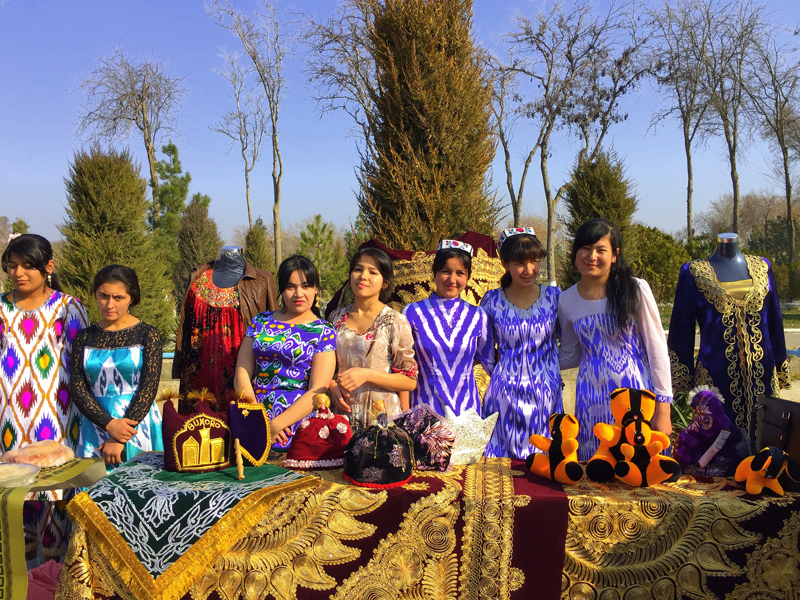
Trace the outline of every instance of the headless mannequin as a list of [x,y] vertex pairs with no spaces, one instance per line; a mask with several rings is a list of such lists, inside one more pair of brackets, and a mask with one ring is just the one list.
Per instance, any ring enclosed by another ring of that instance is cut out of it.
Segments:
[[732,282],[748,280],[751,278],[747,265],[746,259],[739,249],[738,242],[738,235],[734,233],[720,233],[717,237],[717,247],[713,254],[707,259],[713,268],[717,279],[721,282]]
[[220,250],[213,264],[212,280],[213,284],[219,288],[230,288],[236,286],[243,277],[245,268],[245,257],[244,259],[242,248],[237,246],[223,246]]

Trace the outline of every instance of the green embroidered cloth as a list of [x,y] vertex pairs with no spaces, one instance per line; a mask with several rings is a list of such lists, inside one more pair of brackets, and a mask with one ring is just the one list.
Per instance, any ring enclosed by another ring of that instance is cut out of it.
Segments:
[[105,475],[105,467],[101,458],[74,459],[59,467],[43,469],[39,472],[36,479],[31,485],[11,488],[0,488],[0,600],[14,600],[27,597],[27,580],[23,523],[23,505],[26,495],[31,491],[74,488],[87,486],[92,484]]
[[275,466],[245,467],[243,480],[238,480],[236,467],[208,473],[176,473],[163,470],[163,452],[146,452],[138,455],[85,492],[112,527],[116,530],[151,576],[156,579],[191,547],[239,502],[253,492],[302,479],[304,475]]

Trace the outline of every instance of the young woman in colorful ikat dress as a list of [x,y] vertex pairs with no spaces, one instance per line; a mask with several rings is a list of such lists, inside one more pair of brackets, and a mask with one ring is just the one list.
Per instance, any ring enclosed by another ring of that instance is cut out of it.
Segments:
[[239,351],[234,382],[237,393],[253,396],[266,406],[269,417],[274,450],[286,450],[290,444],[296,425],[313,411],[313,396],[318,393],[326,393],[336,367],[335,349],[336,335],[331,325],[320,317],[317,301],[320,279],[314,264],[305,256],[295,255],[284,260],[278,270],[278,283],[281,311],[259,313],[250,323]]
[[520,459],[526,459],[534,450],[529,441],[530,434],[549,436],[548,417],[562,411],[562,386],[556,337],[557,309],[560,288],[537,284],[541,261],[547,254],[531,226],[503,230],[498,244],[500,257],[506,272],[501,279],[501,287],[487,292],[482,298],[481,306],[488,316],[498,348],[498,360],[484,398],[483,409],[485,414],[499,413],[499,418],[485,452],[486,456],[510,457]]
[[[79,431],[79,416],[70,399],[69,380],[69,353],[78,332],[88,325],[87,313],[80,301],[62,292],[54,268],[52,247],[44,237],[33,234],[24,234],[10,240],[2,255],[2,269],[8,274],[13,290],[0,294],[0,438],[3,453],[37,441],[54,440],[75,448]],[[25,503],[25,530],[26,552],[33,552],[41,545],[44,555],[50,557],[63,554],[67,540],[65,536],[68,521],[64,511],[57,511],[53,516],[54,501],[64,498],[63,491],[36,492],[36,502]]]
[[594,425],[600,422],[613,423],[609,395],[615,389],[621,387],[647,389],[656,394],[656,410],[650,427],[669,435],[671,431],[672,386],[667,346],[657,305],[647,282],[634,277],[622,254],[622,237],[616,224],[597,217],[583,224],[576,233],[570,260],[581,273],[581,280],[560,295],[558,313],[561,335],[560,365],[562,369],[579,367],[576,389],[576,416],[580,424],[578,459],[589,460],[600,443],[593,433]]
[[417,388],[411,393],[411,405],[427,404],[443,416],[447,405],[456,416],[471,408],[481,414],[481,402],[472,366],[477,359],[491,375],[495,360],[494,342],[487,315],[482,308],[470,304],[460,298],[471,274],[472,246],[456,240],[441,240],[432,265],[436,290],[428,299],[407,305],[403,312],[411,325],[419,368]]
[[73,401],[83,416],[76,455],[84,457],[101,456],[110,469],[144,451],[163,450],[160,411],[154,402],[159,383],[162,361],[162,346],[158,331],[129,313],[129,309],[139,304],[141,294],[137,275],[132,268],[120,265],[109,265],[95,275],[92,289],[102,318],[99,322],[81,331],[73,344],[70,386]]

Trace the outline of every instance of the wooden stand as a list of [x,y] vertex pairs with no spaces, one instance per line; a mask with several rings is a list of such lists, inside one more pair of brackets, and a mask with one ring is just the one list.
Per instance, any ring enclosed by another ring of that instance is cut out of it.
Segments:
[[235,437],[234,443],[236,459],[236,463],[238,476],[238,480],[244,479],[244,475],[243,464],[239,439]]

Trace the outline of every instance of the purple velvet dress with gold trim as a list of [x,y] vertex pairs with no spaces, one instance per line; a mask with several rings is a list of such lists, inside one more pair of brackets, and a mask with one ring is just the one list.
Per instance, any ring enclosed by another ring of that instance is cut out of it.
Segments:
[[[740,428],[752,432],[755,426],[754,407],[758,395],[775,395],[779,389],[789,387],[786,350],[782,318],[774,275],[769,262],[761,257],[745,256],[752,282],[749,290],[739,300],[726,290],[727,284],[719,282],[708,260],[696,260],[684,265],[680,271],[668,337],[674,391],[688,391],[696,385],[713,384],[722,392],[726,414]],[[699,354],[694,359],[695,324],[700,328]]]

